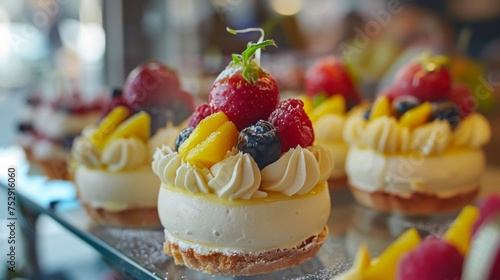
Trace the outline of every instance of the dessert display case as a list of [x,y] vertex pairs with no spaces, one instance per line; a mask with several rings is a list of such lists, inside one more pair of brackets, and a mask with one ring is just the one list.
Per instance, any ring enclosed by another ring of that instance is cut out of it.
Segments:
[[[314,258],[296,267],[271,273],[247,277],[214,276],[175,265],[172,258],[163,253],[164,234],[162,229],[131,229],[101,226],[94,223],[77,200],[74,185],[68,181],[50,181],[41,175],[37,169],[25,161],[22,149],[14,146],[0,150],[0,161],[16,168],[18,185],[15,190],[19,218],[26,222],[29,230],[35,229],[36,219],[39,215],[47,215],[74,235],[94,248],[117,269],[118,275],[124,279],[309,279],[333,279],[350,268],[359,244],[366,243],[373,257],[380,254],[392,241],[408,228],[415,227],[422,236],[431,235],[442,235],[457,215],[458,211],[429,216],[405,216],[397,214],[386,214],[357,205],[348,188],[336,188],[330,191],[332,206],[328,224],[330,231],[329,235],[323,246]],[[496,167],[489,167],[482,178],[483,189],[480,198],[494,191],[500,179],[500,170]],[[1,175],[1,193],[6,193],[8,188],[6,184],[7,178]],[[32,240],[30,249],[34,250],[36,240]]]

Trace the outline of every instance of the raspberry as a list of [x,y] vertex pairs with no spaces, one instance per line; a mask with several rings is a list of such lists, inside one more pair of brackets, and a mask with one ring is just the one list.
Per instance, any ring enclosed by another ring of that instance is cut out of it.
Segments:
[[193,127],[193,128],[197,126],[199,122],[208,116],[212,114],[211,108],[207,103],[199,105],[195,108],[195,110],[191,115],[188,122],[188,127]]
[[487,197],[483,200],[479,206],[480,214],[473,227],[473,235],[475,234],[477,230],[486,220],[492,216],[497,213],[500,213],[500,194],[494,194]]
[[452,280],[461,280],[463,257],[456,248],[442,239],[431,237],[426,239],[416,248],[402,257],[402,258],[399,262],[396,274],[396,279],[405,280],[420,280],[424,279],[429,280],[441,280],[445,279]]
[[271,114],[269,117],[269,121],[276,129],[281,142],[281,152],[283,153],[288,151],[289,149],[294,148],[298,145],[302,147],[310,146],[314,140],[314,133],[311,122],[303,108],[304,104],[300,99],[291,98],[281,102],[275,110]]

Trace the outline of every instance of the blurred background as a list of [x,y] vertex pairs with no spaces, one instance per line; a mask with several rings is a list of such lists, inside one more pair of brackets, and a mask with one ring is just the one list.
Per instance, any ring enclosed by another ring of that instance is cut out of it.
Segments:
[[[237,29],[252,27],[263,27],[267,37],[276,40],[278,48],[268,48],[262,56],[262,66],[275,77],[283,95],[302,94],[304,72],[317,58],[333,54],[343,57],[356,75],[365,98],[369,100],[391,82],[395,69],[426,50],[449,55],[455,80],[468,84],[478,99],[479,110],[490,119],[493,130],[492,140],[486,148],[488,165],[500,165],[500,101],[500,73],[500,0],[445,0],[441,1],[423,0],[254,0],[250,1],[236,0],[147,0],[141,1],[103,0],[0,0],[0,113],[2,117],[0,147],[15,144],[17,129],[17,117],[28,96],[36,92],[48,96],[59,96],[68,92],[77,92],[89,99],[109,94],[112,88],[122,87],[127,74],[139,64],[150,59],[161,60],[176,69],[186,90],[201,100],[205,99],[213,80],[228,63],[232,53],[241,53],[249,40],[257,41],[259,35],[251,33],[234,36],[225,31],[226,27]],[[77,264],[80,270],[102,276],[103,267],[98,255],[91,250],[81,249],[90,257],[71,261],[85,261],[92,270]],[[74,268],[67,266],[68,258],[55,256],[47,266],[55,271]],[[60,235],[62,230],[46,221],[48,230],[37,234],[49,236]],[[50,246],[42,242],[47,254],[51,257]],[[77,239],[66,242],[84,247]]]

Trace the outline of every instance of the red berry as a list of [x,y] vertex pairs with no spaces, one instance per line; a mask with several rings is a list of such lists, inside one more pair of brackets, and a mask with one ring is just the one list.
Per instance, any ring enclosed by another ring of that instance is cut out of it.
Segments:
[[209,116],[212,114],[211,108],[208,104],[204,104],[198,105],[195,110],[191,115],[189,119],[187,127],[196,127],[200,121]]
[[396,274],[396,279],[403,280],[420,280],[424,279],[429,280],[441,280],[445,279],[452,280],[461,280],[463,257],[455,247],[442,239],[431,237],[432,238],[427,238],[416,248],[402,257],[399,262]]
[[281,144],[281,152],[283,153],[288,151],[289,149],[294,148],[298,145],[304,148],[313,144],[314,138],[314,133],[311,122],[303,108],[304,104],[300,99],[291,98],[281,102],[276,110],[273,111],[269,117],[269,122],[276,128]]
[[451,101],[452,101],[457,105],[460,110],[460,115],[463,119],[471,113],[475,111],[478,105],[476,99],[472,94],[469,87],[464,84],[458,84],[453,87],[450,97]]
[[308,96],[313,97],[319,94],[325,93],[329,96],[340,94],[346,99],[344,100],[354,102],[357,104],[362,100],[355,86],[353,79],[348,70],[341,60],[335,57],[327,57],[317,62],[306,72],[305,79],[305,89]]
[[452,79],[449,69],[445,66],[442,57],[433,57],[427,56],[416,61],[411,62],[400,68],[395,77],[393,88],[394,92],[397,96],[406,95],[411,95],[417,98],[423,102],[428,101],[436,101],[448,99],[451,91]]
[[473,227],[473,234],[475,234],[478,228],[488,219],[495,214],[499,213],[500,215],[500,194],[494,194],[487,197],[480,203],[479,208],[480,214]]
[[151,61],[138,66],[129,74],[125,82],[123,96],[127,103],[136,108],[158,107],[165,108],[168,106],[173,96],[178,95],[181,90],[179,80],[175,72],[165,65],[159,62]]

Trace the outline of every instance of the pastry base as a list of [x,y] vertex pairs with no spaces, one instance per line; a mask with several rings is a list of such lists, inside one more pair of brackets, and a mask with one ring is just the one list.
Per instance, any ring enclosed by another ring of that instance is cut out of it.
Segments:
[[162,228],[156,207],[131,207],[127,209],[118,211],[108,211],[102,208],[94,208],[84,202],[83,204],[87,212],[94,222],[100,225],[131,228]]
[[329,178],[328,181],[328,185],[330,190],[340,189],[344,189],[347,188],[348,184],[347,176],[346,175],[342,175],[344,176],[333,178]]
[[67,163],[66,162],[56,161],[40,161],[34,160],[36,161],[32,161],[32,163],[40,167],[44,175],[48,177],[51,180],[72,180],[72,177],[68,169]]
[[319,235],[309,237],[297,247],[292,249],[278,249],[264,252],[257,254],[235,254],[227,255],[221,252],[213,252],[207,255],[200,254],[191,248],[180,248],[177,243],[165,242],[164,247],[165,253],[173,257],[176,265],[184,265],[189,268],[215,275],[234,275],[247,276],[272,272],[292,267],[300,264],[314,257],[317,253],[328,236],[328,228],[326,225]]
[[384,212],[396,212],[409,215],[424,215],[455,210],[473,202],[479,192],[479,186],[473,190],[468,192],[459,194],[448,198],[440,198],[434,195],[415,193],[408,198],[404,198],[400,196],[380,191],[371,193],[360,189],[350,184],[348,185],[355,198],[358,203],[369,208],[372,208]]

